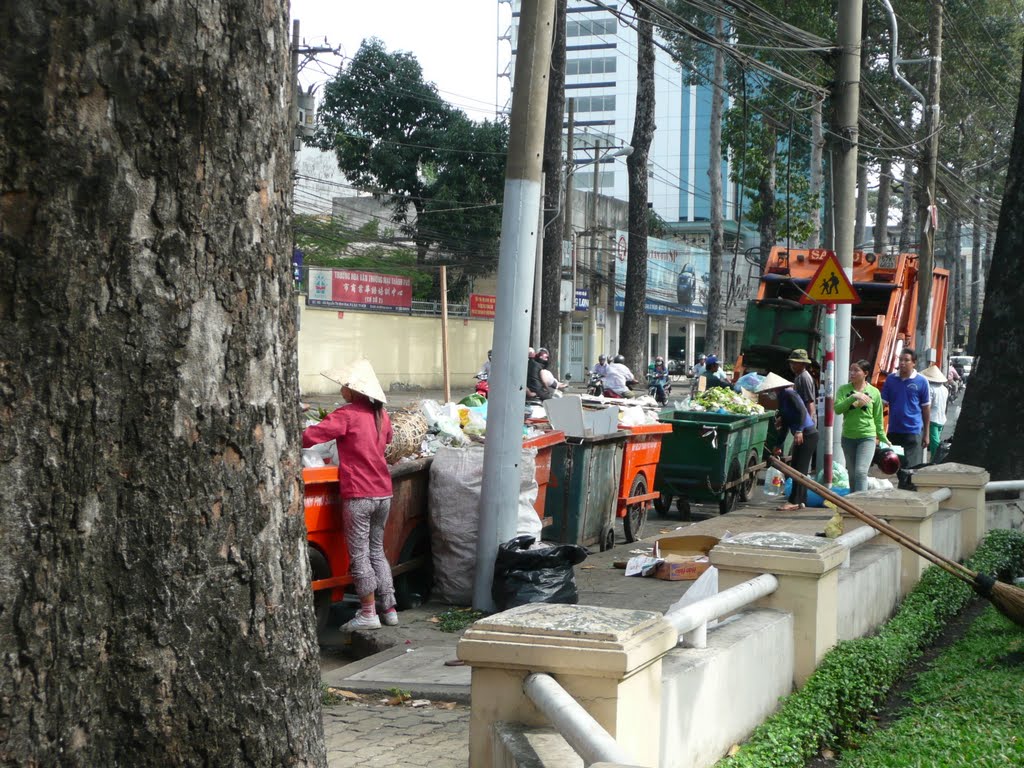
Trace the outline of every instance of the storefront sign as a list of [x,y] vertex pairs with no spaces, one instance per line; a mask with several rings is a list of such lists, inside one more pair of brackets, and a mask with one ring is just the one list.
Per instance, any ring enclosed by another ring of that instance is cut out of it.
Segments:
[[575,292],[575,311],[579,311],[584,312],[589,311],[590,305],[589,290],[577,288]]
[[350,270],[309,267],[307,303],[311,306],[338,309],[393,310],[410,310],[412,305],[412,281],[406,277]]
[[[645,301],[645,314],[662,315],[698,319],[706,318],[710,263],[710,255],[708,251],[683,242],[668,241],[649,237],[647,241],[647,279]],[[617,312],[623,312],[628,251],[628,232],[617,231],[615,255],[615,286],[614,307]]]

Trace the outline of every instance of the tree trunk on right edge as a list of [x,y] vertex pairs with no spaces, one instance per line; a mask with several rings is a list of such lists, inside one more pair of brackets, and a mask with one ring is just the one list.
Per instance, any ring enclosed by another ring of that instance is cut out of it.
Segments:
[[636,376],[641,377],[647,371],[647,319],[646,310],[648,211],[648,156],[655,128],[654,110],[655,106],[653,29],[650,19],[652,13],[644,4],[634,2],[637,24],[637,91],[634,127],[631,143],[633,151],[627,159],[629,179],[629,194],[628,215],[629,223],[628,256],[624,298],[623,321],[619,352],[626,357],[627,365]]
[[1024,442],[1017,437],[1024,433],[1024,410],[1018,406],[1019,388],[1007,367],[1024,358],[1024,282],[1020,278],[1024,265],[1024,218],[1019,214],[1024,208],[1024,78],[1022,78],[1017,108],[1014,133],[985,300],[977,336],[975,363],[964,399],[949,460],[982,467],[988,470],[992,480],[1024,478]]
[[[710,277],[708,293],[705,338],[705,349],[716,354],[724,353],[723,342],[725,311],[723,284],[724,280],[723,257],[724,246],[723,237],[723,202],[721,150],[722,134],[722,117],[724,97],[724,54],[721,48],[715,48],[711,95],[709,153],[709,164],[708,169],[710,201]],[[724,36],[724,24],[721,16],[715,16],[715,39],[721,41]]]

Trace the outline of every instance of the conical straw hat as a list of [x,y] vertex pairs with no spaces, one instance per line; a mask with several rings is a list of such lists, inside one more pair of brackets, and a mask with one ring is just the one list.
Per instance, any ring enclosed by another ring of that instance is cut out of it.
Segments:
[[370,362],[366,358],[361,358],[341,368],[321,371],[321,375],[339,384],[379,402],[386,403],[386,397]]
[[921,371],[921,375],[929,382],[943,384],[947,382],[947,378],[935,364],[934,364]]
[[763,392],[785,387],[792,386],[793,383],[774,373],[769,373],[757,388],[757,392]]

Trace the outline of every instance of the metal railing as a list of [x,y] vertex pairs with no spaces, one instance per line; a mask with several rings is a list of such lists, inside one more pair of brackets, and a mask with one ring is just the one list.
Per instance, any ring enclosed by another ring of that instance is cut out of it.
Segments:
[[618,763],[627,765],[635,763],[610,734],[550,675],[543,673],[533,673],[526,677],[523,684],[524,693],[537,708],[543,713],[571,747],[582,758],[585,766],[600,762]]
[[840,568],[849,568],[851,551],[855,548],[870,541],[880,534],[877,530],[867,525],[864,525],[839,536],[835,540],[836,543],[846,548],[847,552],[843,562]]
[[985,489],[986,493],[994,492],[1013,491],[1024,491],[1024,480],[1006,480],[1004,481],[991,481],[986,484]]
[[763,574],[752,579],[684,607],[665,617],[679,632],[681,642],[689,647],[706,648],[708,622],[739,609],[775,592],[778,587],[778,580],[773,574]]
[[952,491],[947,487],[941,487],[928,494],[928,498],[929,498],[939,504],[952,498]]

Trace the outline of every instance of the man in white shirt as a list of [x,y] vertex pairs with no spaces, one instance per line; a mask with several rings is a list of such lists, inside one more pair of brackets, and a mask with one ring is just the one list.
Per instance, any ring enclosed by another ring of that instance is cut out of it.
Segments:
[[608,364],[608,371],[605,376],[604,381],[604,388],[622,397],[635,397],[636,395],[627,386],[628,383],[636,380],[633,374],[628,367],[624,364],[625,358],[621,355],[617,355],[612,363]]

